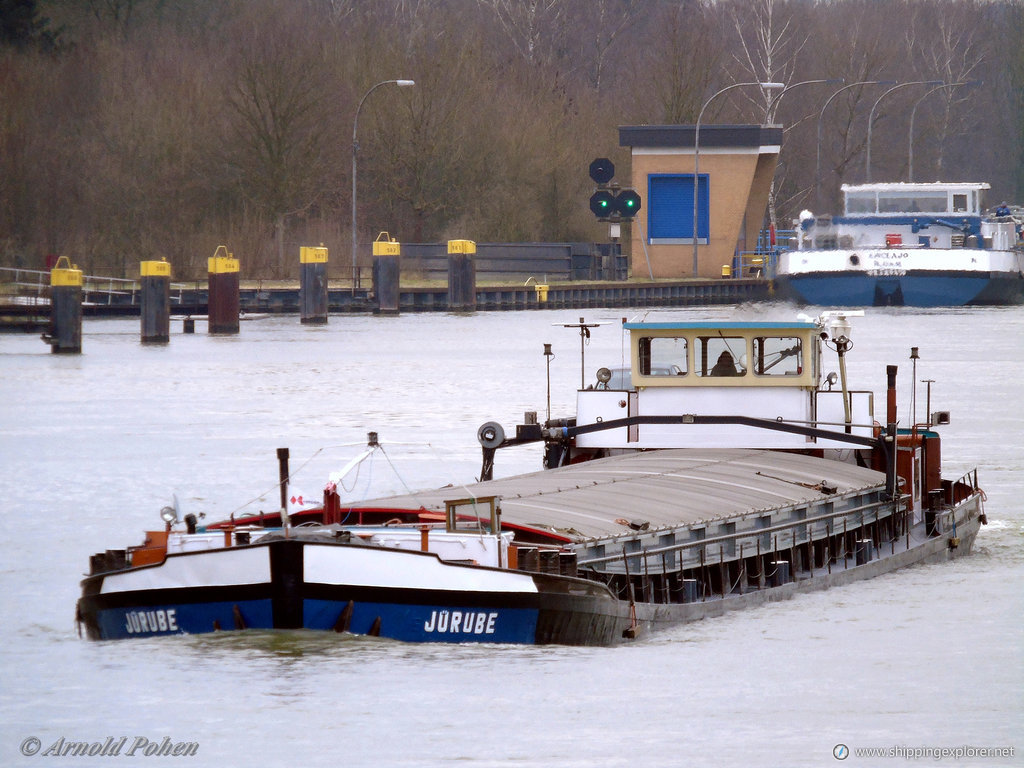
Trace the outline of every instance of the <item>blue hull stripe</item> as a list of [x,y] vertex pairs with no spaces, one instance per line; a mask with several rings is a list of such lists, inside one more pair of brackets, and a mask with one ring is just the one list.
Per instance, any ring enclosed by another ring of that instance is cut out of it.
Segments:
[[[441,605],[408,605],[388,603],[354,603],[349,628],[354,634],[369,634],[376,620],[380,619],[380,636],[408,642],[475,642],[533,644],[536,632],[539,610],[524,608],[498,608],[456,607]],[[200,634],[213,632],[217,628],[230,631],[236,628],[236,608],[247,629],[274,629],[272,606],[270,599],[238,602],[185,603],[140,607],[111,608],[98,611],[97,622],[103,639],[119,639],[177,634]],[[326,631],[334,630],[348,602],[310,599],[303,602],[303,629]]]
[[176,634],[199,634],[215,631],[215,625],[227,631],[235,628],[235,605],[247,628],[273,628],[271,600],[262,600],[198,603],[184,603],[137,607],[130,606],[104,609],[97,612],[97,621],[103,639],[116,639]]
[[[368,634],[376,619],[380,618],[381,636],[408,642],[443,642],[447,643],[478,642],[532,644],[535,638],[538,610],[522,608],[464,608],[436,605],[407,605],[387,603],[354,603],[349,630],[357,634]],[[334,601],[309,599],[304,602],[305,628],[316,630],[332,630],[347,604]]]
[[864,275],[829,274],[824,275],[790,276],[780,280],[786,282],[806,303],[819,305],[873,306],[877,304],[900,304],[905,306],[926,307],[959,306],[971,303],[988,287],[991,281],[989,277],[946,276],[921,276],[913,275],[880,277]]

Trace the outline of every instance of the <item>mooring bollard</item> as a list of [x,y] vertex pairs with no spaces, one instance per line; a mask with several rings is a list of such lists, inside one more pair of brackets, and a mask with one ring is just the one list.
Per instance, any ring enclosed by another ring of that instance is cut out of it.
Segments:
[[81,353],[82,305],[82,271],[73,266],[67,257],[60,257],[50,274],[51,296],[51,311],[49,332],[42,335],[43,340],[50,344],[52,353]]
[[141,340],[142,344],[153,343],[168,343],[170,336],[170,284],[171,270],[170,265],[165,259],[158,261],[140,261],[141,311]]
[[776,587],[789,583],[790,579],[790,565],[789,561],[781,560],[771,562],[772,571],[771,586]]
[[863,565],[869,562],[873,559],[873,543],[872,539],[861,539],[856,541],[855,546],[855,561],[858,566]]
[[373,243],[373,264],[372,281],[376,304],[374,312],[378,314],[400,314],[400,243],[390,238],[388,232],[381,232]]
[[475,264],[476,242],[468,240],[449,240],[448,245],[448,309],[455,311],[475,311],[476,307]]
[[328,323],[328,276],[327,272],[328,256],[328,249],[322,245],[318,247],[300,247],[300,303],[302,324],[324,325]]
[[693,603],[698,601],[698,583],[696,579],[684,579],[681,580],[682,602],[687,603]]
[[213,334],[237,334],[239,330],[239,262],[222,245],[218,247],[208,263],[208,333]]

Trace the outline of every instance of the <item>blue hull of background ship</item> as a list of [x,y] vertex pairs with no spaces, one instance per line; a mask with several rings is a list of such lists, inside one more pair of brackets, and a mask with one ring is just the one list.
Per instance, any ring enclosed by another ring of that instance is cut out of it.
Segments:
[[788,286],[777,285],[776,296],[805,304],[819,306],[907,306],[927,308],[974,305],[1010,305],[1024,303],[1024,279],[1019,275],[987,276],[981,277],[964,273],[943,275],[884,274],[872,275],[808,275],[789,279]]

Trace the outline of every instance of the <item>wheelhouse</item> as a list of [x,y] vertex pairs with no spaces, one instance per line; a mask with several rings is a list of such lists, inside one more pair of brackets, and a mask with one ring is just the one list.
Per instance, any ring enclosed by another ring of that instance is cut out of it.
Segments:
[[684,414],[736,416],[776,420],[803,425],[848,425],[853,434],[870,436],[873,422],[873,395],[869,392],[843,392],[832,387],[838,376],[828,375],[822,389],[822,326],[812,322],[713,322],[657,323],[636,322],[623,325],[630,335],[631,370],[628,384],[619,377],[618,390],[610,387],[615,378],[608,368],[599,373],[599,383],[577,393],[577,426],[594,425],[594,429],[576,436],[576,448],[588,450],[669,448],[674,447],[731,447],[797,449],[847,446],[817,437],[758,428],[744,424],[655,423],[649,419],[622,426],[597,426],[634,417],[676,417]]

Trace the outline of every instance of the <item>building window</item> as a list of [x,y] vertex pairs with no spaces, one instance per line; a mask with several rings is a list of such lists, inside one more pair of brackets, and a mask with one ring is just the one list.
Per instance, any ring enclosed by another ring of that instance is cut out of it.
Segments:
[[[653,174],[648,177],[648,231],[649,244],[693,244],[693,174]],[[709,241],[709,183],[707,174],[700,174],[698,184],[698,243],[705,244]]]

